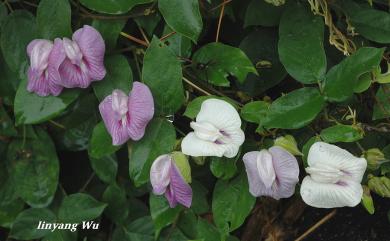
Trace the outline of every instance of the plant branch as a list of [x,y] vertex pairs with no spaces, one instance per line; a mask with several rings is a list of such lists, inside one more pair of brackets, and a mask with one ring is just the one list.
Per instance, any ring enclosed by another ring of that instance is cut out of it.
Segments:
[[219,40],[220,29],[221,27],[223,17],[226,3],[226,0],[223,0],[223,1],[219,17],[218,22],[216,37],[215,43],[216,42],[220,41]]
[[333,211],[328,214],[319,221],[300,236],[294,241],[301,241],[303,240],[314,231],[323,224],[329,220],[336,214],[337,210],[335,208]]
[[148,43],[144,41],[133,36],[123,32],[120,32],[120,36],[121,34],[124,38],[125,37],[130,40],[146,47],[148,47]]

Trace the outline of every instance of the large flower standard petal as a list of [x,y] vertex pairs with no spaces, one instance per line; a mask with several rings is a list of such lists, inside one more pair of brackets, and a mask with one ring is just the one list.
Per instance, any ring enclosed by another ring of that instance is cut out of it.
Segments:
[[[170,154],[166,154],[158,157],[153,163],[150,172],[150,179],[153,189],[153,193],[156,195],[165,195],[171,208],[175,208],[179,203],[188,208],[191,206],[192,200],[192,190],[188,182],[191,180],[183,173],[189,170],[188,160],[181,158],[174,158],[178,155]],[[179,165],[178,161],[183,163]],[[182,170],[183,168],[188,170]]]
[[363,193],[363,189],[360,183],[362,179],[367,166],[367,161],[363,158],[356,157],[347,151],[334,145],[321,142],[316,142],[310,148],[308,156],[308,167],[306,171],[309,175],[305,177],[302,183],[300,192],[303,200],[308,205],[319,208],[332,208],[348,206],[353,207],[360,203]]
[[255,151],[249,152],[244,155],[243,158],[247,173],[250,192],[254,197],[269,196],[275,199],[287,198],[293,195],[295,190],[295,187],[299,180],[299,168],[298,163],[295,157],[283,148],[275,146],[267,150]]
[[244,133],[241,129],[241,120],[239,115],[233,106],[225,101],[217,99],[208,99],[202,103],[200,111],[197,116],[195,122],[191,122],[191,126],[194,131],[189,133],[183,140],[181,146],[184,154],[197,157],[198,156],[216,156],[220,157],[224,156],[230,158],[236,156],[240,147],[244,141],[245,137]]
[[126,95],[122,90],[114,90],[111,95],[107,96],[99,105],[100,112],[106,127],[112,138],[113,145],[121,145],[130,139],[137,141],[144,136],[146,126],[153,117],[154,113],[154,105],[152,93],[146,85],[140,82],[134,82],[133,87],[129,95]]

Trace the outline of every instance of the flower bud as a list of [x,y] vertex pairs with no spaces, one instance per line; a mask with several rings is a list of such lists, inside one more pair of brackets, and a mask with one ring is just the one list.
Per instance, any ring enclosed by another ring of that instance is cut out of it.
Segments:
[[291,135],[287,135],[285,136],[279,137],[274,141],[274,145],[277,146],[282,147],[293,155],[297,155],[301,156],[303,155],[299,150],[297,146],[297,144],[293,136]]
[[184,179],[187,183],[191,183],[192,179],[191,178],[191,169],[190,165],[188,161],[188,157],[181,152],[172,152],[171,155],[177,167],[182,175]]
[[383,160],[385,160],[385,157],[383,153],[377,148],[371,148],[364,152],[364,157],[367,161],[369,170],[374,170],[378,169]]
[[385,176],[380,177],[376,177],[372,175],[369,175],[369,179],[368,184],[369,189],[374,192],[383,197],[385,197],[389,198],[390,196],[390,179]]
[[362,185],[363,189],[362,204],[365,208],[370,214],[374,214],[375,210],[374,203],[370,193],[370,190],[368,186]]

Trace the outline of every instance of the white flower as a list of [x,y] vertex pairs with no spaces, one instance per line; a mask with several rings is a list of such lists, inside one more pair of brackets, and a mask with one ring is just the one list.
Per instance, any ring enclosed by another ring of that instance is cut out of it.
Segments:
[[194,156],[216,156],[220,157],[224,156],[230,158],[236,156],[240,147],[244,141],[245,137],[244,132],[240,129],[241,125],[241,119],[234,107],[225,101],[217,99],[207,99],[202,104],[201,109],[196,118],[196,122],[191,122],[191,126],[194,131],[189,133],[183,140],[181,145],[183,154]]
[[300,193],[305,203],[311,206],[319,208],[331,208],[348,206],[353,207],[359,204],[362,198],[363,190],[360,183],[362,179],[367,166],[367,161],[363,158],[357,158],[347,151],[334,145],[329,144],[322,142],[317,142],[311,146],[308,156],[308,167],[305,171],[310,175],[305,177],[302,183]]

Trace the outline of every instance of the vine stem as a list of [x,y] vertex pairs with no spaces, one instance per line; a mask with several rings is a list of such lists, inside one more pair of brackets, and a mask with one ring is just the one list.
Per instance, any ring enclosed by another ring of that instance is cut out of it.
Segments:
[[215,42],[218,42],[219,40],[220,29],[221,27],[223,17],[226,3],[226,0],[223,0],[223,1],[219,17],[217,29],[216,38]]
[[183,76],[182,78],[187,84],[201,92],[206,95],[212,95],[212,94],[203,89],[196,85],[188,79],[187,78]]
[[80,192],[84,192],[87,187],[92,180],[94,178],[95,174],[93,171],[92,173],[89,178],[88,178],[86,182],[79,191]]
[[169,33],[164,36],[160,38],[160,41],[162,41],[166,39],[175,34],[177,33],[174,31],[173,32]]
[[303,240],[314,231],[323,224],[329,220],[336,214],[337,210],[335,208],[333,211],[328,214],[319,221],[300,236],[294,241],[301,241]]
[[142,45],[146,47],[148,47],[148,43],[142,40],[135,37],[124,32],[120,32],[120,36],[121,35],[132,41]]

